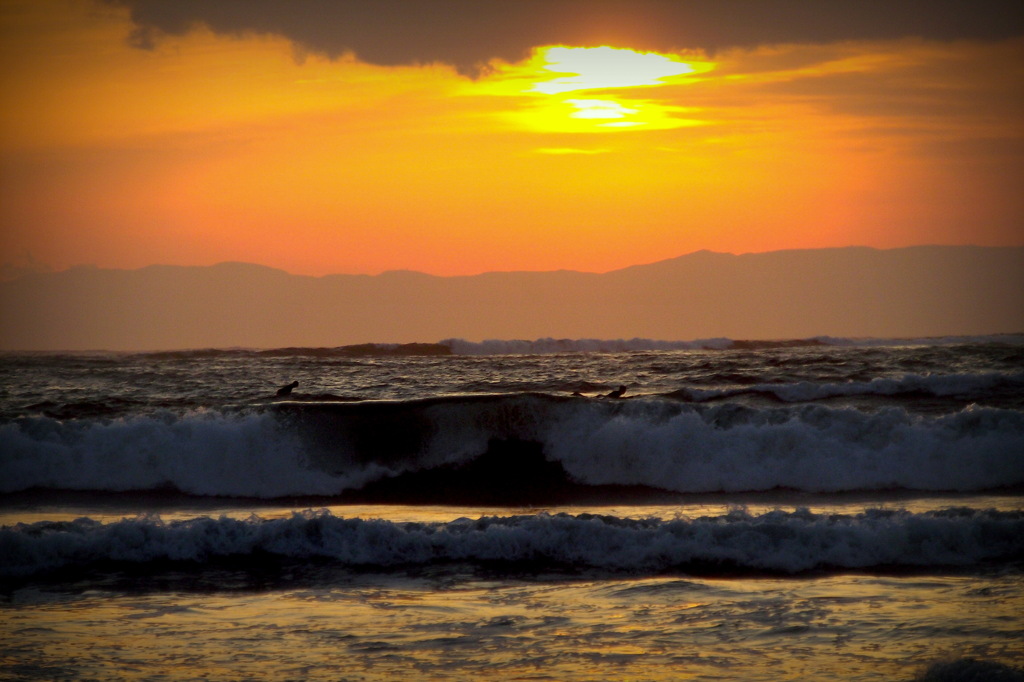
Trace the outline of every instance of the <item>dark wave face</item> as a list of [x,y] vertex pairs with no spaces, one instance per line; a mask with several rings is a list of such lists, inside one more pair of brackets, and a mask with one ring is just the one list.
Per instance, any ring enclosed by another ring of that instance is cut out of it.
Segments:
[[339,518],[326,512],[293,514],[290,518],[266,520],[255,517],[245,520],[200,518],[168,524],[150,516],[103,524],[85,518],[63,523],[43,522],[0,529],[0,553],[10,559],[0,566],[0,578],[17,579],[63,569],[82,569],[108,564],[165,567],[167,562],[208,563],[219,558],[248,558],[253,561],[330,559],[335,565],[362,570],[386,570],[405,566],[456,563],[520,570],[527,563],[536,570],[591,570],[645,574],[684,571],[694,573],[722,571],[797,574],[812,571],[861,570],[926,570],[1020,563],[1024,558],[1024,513],[952,509],[926,513],[871,510],[855,515],[822,515],[803,510],[792,512],[775,511],[756,516],[736,510],[724,516],[669,520],[634,520],[598,515],[540,515],[462,519],[446,523],[409,523]]
[[762,407],[734,403],[693,405],[661,398],[622,400],[577,398],[539,394],[517,394],[388,402],[284,402],[237,411],[213,411],[177,416],[168,413],[109,421],[27,417],[0,426],[0,487],[5,493],[36,488],[113,491],[170,489],[190,494],[273,498],[300,495],[403,501],[534,503],[571,499],[603,485],[675,493],[763,491],[781,488],[811,492],[894,490],[975,491],[1024,485],[1024,413],[978,406],[936,416],[913,414],[898,406],[871,411],[815,404]]

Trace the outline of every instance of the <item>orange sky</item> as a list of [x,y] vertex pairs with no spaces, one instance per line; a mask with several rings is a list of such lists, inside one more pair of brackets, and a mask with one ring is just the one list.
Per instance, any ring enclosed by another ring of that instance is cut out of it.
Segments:
[[0,0],[0,67],[5,104],[0,110],[0,264],[60,269],[83,263],[115,268],[248,261],[312,275],[408,269],[445,275],[501,270],[609,270],[706,249],[736,253],[845,245],[893,247],[917,244],[1023,245],[1024,37],[942,39],[913,36],[752,44],[713,49],[697,43],[650,53],[642,45],[583,41],[535,44],[518,59],[494,57],[474,74],[445,62],[366,63],[357,54],[326,55],[271,31],[215,31],[202,25],[160,36],[148,50],[128,42],[134,28],[127,7],[84,0]]

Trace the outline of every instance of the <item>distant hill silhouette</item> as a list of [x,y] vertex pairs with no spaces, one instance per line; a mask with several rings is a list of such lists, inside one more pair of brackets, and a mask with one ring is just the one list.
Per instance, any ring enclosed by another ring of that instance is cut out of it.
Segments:
[[33,273],[0,284],[0,348],[9,350],[160,349],[235,347],[334,346],[372,342],[408,343],[443,339],[644,338],[675,340],[716,337],[744,339],[789,339],[821,335],[894,337],[1024,332],[1024,248],[922,246],[888,250],[853,247],[733,255],[703,251],[660,262],[599,274],[566,271],[488,273],[475,276],[441,277],[402,271],[372,276],[338,275],[309,278],[258,265],[227,263],[206,267],[152,266],[132,271],[80,267],[60,272]]

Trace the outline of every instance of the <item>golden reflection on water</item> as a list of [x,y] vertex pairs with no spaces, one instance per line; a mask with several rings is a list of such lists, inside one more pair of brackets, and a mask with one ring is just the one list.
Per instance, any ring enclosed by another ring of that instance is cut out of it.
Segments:
[[716,580],[670,577],[637,579],[529,581],[357,575],[342,583],[235,593],[148,592],[136,594],[93,591],[60,600],[38,590],[17,591],[3,611],[3,663],[30,661],[53,678],[144,679],[239,679],[610,680],[703,680],[910,679],[930,661],[967,655],[1008,662],[1024,660],[1024,645],[1019,638],[1024,602],[1020,582],[1009,578],[840,576],[795,580]]
[[[458,565],[392,573],[351,573],[339,568],[322,580],[283,573],[264,586],[253,583],[247,567],[223,569],[205,585],[189,574],[142,578],[137,586],[99,578],[77,585],[35,585],[0,592],[0,670],[18,670],[22,679],[97,679],[514,680],[702,680],[911,679],[933,661],[970,656],[1020,665],[1024,658],[1024,584],[1019,575],[893,576],[838,575],[789,579],[710,579],[679,575],[642,578],[520,574],[488,576]],[[327,507],[335,516],[426,522],[519,514],[587,512],[633,518],[718,516],[736,508],[722,501],[676,505],[502,508],[335,505]],[[955,506],[1020,510],[1020,497],[978,497],[832,501],[806,505],[814,512],[852,514],[878,506],[919,511]],[[2,510],[2,524],[88,517],[108,523],[133,514],[130,507],[86,506]],[[223,507],[208,503],[166,505],[158,510],[166,521],[208,516],[279,518],[295,513],[295,506]],[[766,500],[744,507],[753,514],[799,506],[799,500]]]
[[[791,512],[798,508],[808,508],[812,513],[855,515],[869,508],[901,509],[917,513],[952,507],[966,507],[1007,511],[1024,509],[1024,498],[1018,495],[978,495],[974,496],[908,498],[904,499],[860,498],[850,500],[813,496],[795,500],[789,498],[755,497],[742,504],[724,501],[670,504],[578,505],[532,507],[477,507],[436,505],[310,504],[281,505],[275,502],[225,505],[193,502],[188,497],[176,502],[149,506],[151,512],[165,521],[178,521],[200,517],[245,519],[254,515],[263,519],[283,518],[308,508],[325,509],[336,517],[372,519],[400,522],[446,523],[461,518],[563,513],[573,515],[588,513],[634,519],[649,518],[673,519],[723,515],[740,508],[755,516],[777,510]],[[0,526],[47,521],[68,521],[84,516],[105,524],[137,516],[145,503],[131,501],[98,505],[71,502],[65,505],[0,508]]]

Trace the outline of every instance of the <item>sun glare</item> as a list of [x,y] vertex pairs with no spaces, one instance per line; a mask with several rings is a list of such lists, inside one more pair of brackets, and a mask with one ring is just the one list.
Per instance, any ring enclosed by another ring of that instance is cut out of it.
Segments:
[[[627,130],[659,130],[697,125],[701,122],[679,116],[687,110],[652,98],[641,99],[620,94],[620,90],[642,88],[648,92],[657,87],[680,82],[685,78],[711,70],[715,64],[700,60],[685,60],[678,56],[636,51],[624,48],[549,46],[535,49],[530,58],[518,64],[497,66],[491,76],[475,86],[474,93],[527,97],[521,108],[505,114],[521,127],[542,132],[609,132]],[[599,93],[599,97],[579,96],[584,93]]]
[[587,99],[568,99],[564,101],[579,110],[570,115],[575,118],[608,119],[621,119],[629,115],[639,113],[638,109],[625,107],[621,103],[609,100]]
[[544,62],[541,69],[559,76],[535,84],[531,90],[551,95],[580,90],[613,89],[627,87],[663,85],[665,78],[695,73],[695,65],[676,58],[655,53],[640,53],[632,50],[603,46],[594,48],[566,47],[548,47],[538,51]]

